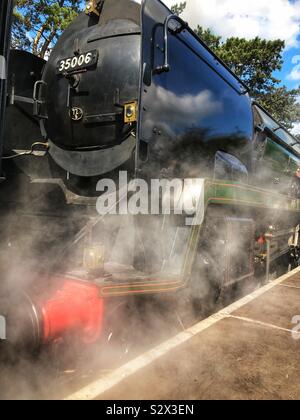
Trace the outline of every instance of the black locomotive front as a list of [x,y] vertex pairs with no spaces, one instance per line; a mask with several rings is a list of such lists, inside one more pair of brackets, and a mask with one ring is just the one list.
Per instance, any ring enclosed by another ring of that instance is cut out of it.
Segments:
[[[253,134],[253,120],[250,100],[245,87],[195,36],[177,17],[167,19],[171,13],[161,2],[146,0],[141,3],[131,0],[107,0],[103,2],[91,2],[99,6],[97,12],[80,15],[64,33],[55,47],[46,65],[38,88],[41,105],[39,109],[44,134],[50,142],[49,154],[58,166],[66,172],[68,177],[98,177],[119,169],[127,162],[131,161],[135,168],[157,177],[162,169],[180,176],[187,175],[208,176],[214,171],[214,159],[218,151],[236,156],[246,171],[251,168],[251,145]],[[127,103],[133,104],[128,116],[124,110]],[[129,118],[140,109],[137,129],[136,118]]]
[[50,155],[58,165],[71,174],[83,177],[92,177],[111,172],[132,158],[135,147],[135,138],[131,135],[134,128],[130,121],[124,122],[124,104],[137,101],[139,92],[140,44],[140,7],[136,2],[128,1],[127,7],[121,9],[119,1],[108,1],[99,9],[100,17],[95,14],[81,14],[63,34],[47,62],[39,88],[41,99],[47,104],[40,109],[41,114],[45,113],[44,127],[50,142]]

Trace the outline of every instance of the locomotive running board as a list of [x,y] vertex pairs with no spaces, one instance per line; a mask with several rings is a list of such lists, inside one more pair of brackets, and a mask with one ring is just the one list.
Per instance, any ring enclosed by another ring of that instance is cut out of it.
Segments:
[[207,204],[217,204],[238,205],[257,208],[293,212],[300,212],[300,200],[259,188],[259,187],[252,186],[230,181],[227,182],[221,181],[206,180],[206,198]]
[[259,188],[230,181],[222,181],[206,179],[197,179],[197,184],[202,186],[198,198],[198,208],[191,224],[189,238],[187,242],[186,253],[180,275],[171,277],[164,274],[158,275],[154,278],[144,276],[120,283],[115,282],[111,283],[106,282],[105,285],[99,285],[100,293],[103,298],[116,297],[131,295],[154,294],[158,294],[176,291],[186,287],[191,277],[192,269],[198,246],[201,235],[201,231],[207,210],[212,205],[261,209],[279,212],[300,213],[300,200],[295,199]]

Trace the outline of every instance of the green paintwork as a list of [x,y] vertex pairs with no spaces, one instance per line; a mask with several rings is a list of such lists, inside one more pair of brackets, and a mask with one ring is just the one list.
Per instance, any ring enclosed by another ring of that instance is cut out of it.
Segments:
[[300,159],[294,154],[287,149],[280,145],[268,137],[267,142],[266,149],[262,164],[267,166],[268,169],[270,169],[271,176],[275,177],[279,177],[283,176],[287,178],[291,178],[296,172],[300,165]]
[[[300,146],[295,138],[267,113],[259,104],[254,103],[254,113],[256,126],[262,129],[265,136],[264,141],[267,143],[256,143],[259,158],[253,176],[253,180],[255,184],[262,186],[267,189],[274,189],[276,184],[277,191],[285,194],[291,186],[292,180],[300,166]],[[260,157],[260,148],[262,154]]]
[[294,212],[300,212],[300,200],[294,199],[278,193],[264,190],[260,188],[229,181],[214,181],[206,180],[206,195],[207,205],[214,203],[215,204],[241,205],[244,206],[257,208],[270,209]]
[[[204,205],[207,211],[208,205],[223,205],[251,207],[257,209],[267,209],[277,211],[284,211],[290,213],[299,213],[300,218],[300,200],[293,199],[275,192],[267,191],[260,188],[229,181],[220,181],[207,179],[204,184],[205,186]],[[102,297],[111,297],[135,294],[151,294],[175,291],[185,287],[190,277],[201,233],[202,225],[197,225],[190,228],[190,236],[186,248],[186,254],[180,277],[167,278],[164,274],[160,280],[146,279],[140,285],[137,281],[126,284],[102,287],[100,290]]]

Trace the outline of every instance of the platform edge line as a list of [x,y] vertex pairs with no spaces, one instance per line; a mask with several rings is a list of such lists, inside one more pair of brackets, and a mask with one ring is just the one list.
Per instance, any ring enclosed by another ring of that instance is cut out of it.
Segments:
[[65,401],[84,400],[94,400],[100,397],[100,396],[140,370],[148,366],[161,357],[168,353],[173,349],[185,343],[200,333],[206,330],[210,327],[227,318],[234,312],[240,309],[257,298],[279,285],[286,280],[300,272],[300,267],[270,283],[213,315],[174,337],[159,345],[151,350],[122,366],[115,371],[95,381],[78,391],[64,399]]
[[266,323],[262,321],[256,320],[251,318],[238,316],[231,315],[226,318],[231,319],[233,319],[252,324],[260,326],[279,331],[284,332],[291,334],[299,335],[300,337],[300,332],[293,331],[293,330],[278,326],[277,326],[274,324]]

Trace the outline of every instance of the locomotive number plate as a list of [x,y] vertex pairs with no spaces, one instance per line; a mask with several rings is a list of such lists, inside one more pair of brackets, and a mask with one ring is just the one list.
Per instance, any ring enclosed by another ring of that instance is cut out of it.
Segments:
[[98,52],[97,50],[93,50],[86,53],[83,53],[76,56],[74,56],[70,58],[63,59],[58,62],[57,69],[58,74],[70,73],[75,72],[82,70],[84,71],[85,70],[96,65],[98,61]]

